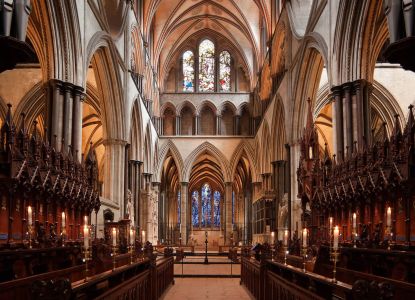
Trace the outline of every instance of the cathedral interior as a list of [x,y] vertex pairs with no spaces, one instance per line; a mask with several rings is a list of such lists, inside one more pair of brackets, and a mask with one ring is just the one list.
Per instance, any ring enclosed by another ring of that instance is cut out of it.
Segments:
[[413,110],[415,79],[415,0],[2,0],[0,10],[0,299],[283,299],[368,299],[373,300],[412,299],[415,292],[415,119]]

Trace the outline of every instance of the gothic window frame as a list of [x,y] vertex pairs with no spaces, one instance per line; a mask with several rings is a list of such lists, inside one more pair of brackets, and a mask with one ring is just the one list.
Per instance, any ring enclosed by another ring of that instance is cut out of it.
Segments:
[[[235,85],[234,78],[236,70],[234,62],[236,55],[229,47],[228,45],[224,46],[219,46],[215,38],[208,36],[203,36],[196,41],[192,46],[187,46],[180,51],[179,60],[179,65],[180,75],[178,78],[177,86],[180,92],[185,93],[235,93]],[[214,86],[212,91],[201,91],[200,84],[200,52],[199,54],[200,45],[206,40],[210,41],[213,45],[214,49],[214,73],[213,80]],[[184,79],[183,55],[190,50],[193,54],[194,59],[194,63],[193,86],[193,91],[184,91],[183,87]],[[229,90],[222,90],[220,83],[221,76],[220,71],[221,66],[220,57],[223,52],[228,52],[230,57],[229,86]]]
[[[197,187],[196,187],[190,191],[191,207],[191,225],[194,230],[220,230],[222,223],[223,203],[224,199],[223,190],[214,187],[210,182],[206,181]],[[203,190],[205,186],[208,186],[210,191],[209,195],[210,197],[206,200],[209,202],[204,209],[204,199]],[[198,208],[194,207],[194,203],[193,196],[196,193],[198,196],[197,207]],[[219,199],[218,203],[215,203],[215,194],[219,194]],[[208,209],[209,216],[205,215],[205,209]],[[194,215],[197,209],[197,216]],[[195,222],[196,218],[199,222]]]

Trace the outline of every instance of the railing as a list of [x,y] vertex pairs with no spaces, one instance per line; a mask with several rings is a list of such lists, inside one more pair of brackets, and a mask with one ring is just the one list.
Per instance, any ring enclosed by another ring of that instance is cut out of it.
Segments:
[[352,286],[348,284],[340,282],[334,282],[329,278],[310,272],[303,272],[302,269],[269,260],[260,262],[254,259],[243,257],[241,264],[241,283],[243,283],[255,298],[259,300],[278,299],[282,300],[289,299],[352,299]]

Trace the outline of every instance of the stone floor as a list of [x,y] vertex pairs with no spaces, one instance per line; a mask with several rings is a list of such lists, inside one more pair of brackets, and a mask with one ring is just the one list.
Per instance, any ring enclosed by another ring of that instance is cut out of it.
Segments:
[[233,264],[231,268],[231,264],[210,264],[206,265],[202,264],[174,264],[174,273],[177,275],[182,275],[182,270],[184,275],[222,275],[220,276],[227,275],[240,275],[241,269],[239,264]]
[[243,285],[240,285],[240,279],[230,278],[175,278],[175,285],[170,286],[168,289],[160,299],[165,300],[199,300],[203,299],[222,300],[231,300],[235,299],[240,300],[252,300],[254,299]]

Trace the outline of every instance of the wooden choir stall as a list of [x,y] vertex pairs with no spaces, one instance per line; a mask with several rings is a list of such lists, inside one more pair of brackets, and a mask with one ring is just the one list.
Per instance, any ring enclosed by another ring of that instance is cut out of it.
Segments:
[[256,249],[256,259],[250,258],[249,250],[245,252],[245,256],[242,260],[241,280],[258,299],[373,299],[412,299],[415,294],[415,124],[412,105],[410,106],[408,120],[403,129],[397,116],[390,139],[386,133],[386,127],[382,139],[367,143],[358,148],[355,142],[354,149],[348,149],[342,158],[328,156],[328,149],[321,150],[319,144],[317,130],[313,122],[311,104],[308,113],[308,120],[301,143],[301,156],[297,172],[299,195],[302,205],[302,231],[290,234],[287,229],[283,240],[273,245],[262,245]]
[[103,240],[96,237],[96,226],[92,226],[91,216],[95,216],[100,207],[97,164],[92,151],[80,162],[73,158],[71,151],[56,151],[46,138],[42,139],[36,124],[25,124],[25,115],[21,116],[22,122],[17,129],[13,121],[10,104],[6,119],[1,128],[0,165],[0,299],[100,299],[133,295],[137,299],[157,299],[173,280],[173,260],[172,253],[166,250],[164,257],[157,258],[150,243],[143,244],[136,239],[135,230],[130,224],[130,220],[108,223],[105,227],[108,232]]

